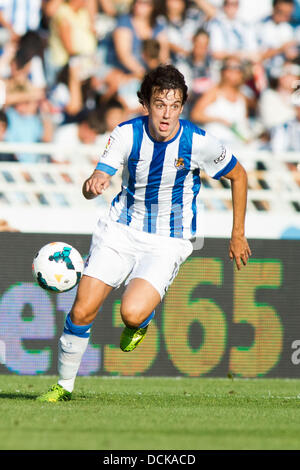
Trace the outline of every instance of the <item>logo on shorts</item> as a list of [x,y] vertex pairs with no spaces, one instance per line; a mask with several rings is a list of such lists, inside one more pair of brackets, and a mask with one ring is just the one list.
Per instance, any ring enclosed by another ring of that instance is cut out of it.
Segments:
[[175,159],[174,166],[175,164],[175,168],[179,170],[185,168],[184,158],[182,157],[178,157],[180,158]]
[[216,164],[224,160],[226,156],[226,151],[225,147],[222,146],[222,152],[220,156],[214,160],[214,164],[215,162]]

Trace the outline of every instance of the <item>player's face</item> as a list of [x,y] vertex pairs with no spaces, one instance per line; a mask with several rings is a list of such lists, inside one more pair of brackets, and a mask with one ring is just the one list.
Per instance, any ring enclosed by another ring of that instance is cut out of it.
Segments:
[[174,90],[170,90],[156,91],[154,90],[151,97],[150,102],[147,108],[149,115],[149,130],[152,137],[158,141],[167,141],[172,139],[176,134],[179,128],[179,117],[183,109],[182,100],[182,92],[178,89]]

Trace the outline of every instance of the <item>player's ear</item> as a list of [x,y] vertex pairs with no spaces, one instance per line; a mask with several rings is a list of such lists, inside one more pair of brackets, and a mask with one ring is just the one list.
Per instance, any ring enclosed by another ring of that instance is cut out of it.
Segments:
[[145,101],[143,104],[144,111],[145,110],[148,114],[150,111],[150,103],[149,103]]

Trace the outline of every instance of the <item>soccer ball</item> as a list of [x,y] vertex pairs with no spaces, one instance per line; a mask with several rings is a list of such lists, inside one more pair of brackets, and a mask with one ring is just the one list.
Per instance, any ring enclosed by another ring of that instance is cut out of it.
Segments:
[[42,288],[49,291],[53,291],[59,293],[68,291],[75,287],[80,281],[83,271],[84,264],[81,255],[75,248],[68,244],[63,242],[53,242],[42,247],[36,255],[33,261],[32,268],[33,275],[35,279]]

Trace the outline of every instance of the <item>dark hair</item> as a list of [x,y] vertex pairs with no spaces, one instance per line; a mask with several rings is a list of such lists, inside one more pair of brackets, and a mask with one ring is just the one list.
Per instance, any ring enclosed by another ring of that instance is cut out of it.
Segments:
[[19,69],[23,68],[33,57],[38,56],[43,59],[44,50],[46,46],[45,42],[41,36],[37,32],[33,31],[29,31],[19,38],[18,47],[15,56],[15,61],[18,68]]
[[6,127],[8,124],[8,120],[6,114],[3,110],[0,110],[0,122],[4,123]]
[[182,105],[186,102],[188,94],[187,93],[187,88],[183,74],[177,69],[172,65],[161,65],[146,74],[141,84],[140,90],[137,93],[140,102],[143,106],[149,104],[152,94],[154,88],[160,91],[167,90],[175,90],[179,89],[182,94]]
[[[156,0],[152,0],[152,11],[150,17],[150,26],[153,28],[155,26],[157,19],[157,18],[161,13],[161,11]],[[132,17],[134,8],[137,2],[137,0],[133,0],[130,7],[129,12],[129,13]]]
[[[166,0],[160,1],[162,0],[156,0],[157,2],[161,4],[161,13],[165,18],[168,23],[170,23],[170,19],[168,17],[167,7],[166,2],[167,4]],[[184,9],[182,13],[181,20],[182,21],[184,21],[186,19],[188,10],[191,2],[188,0],[183,0],[184,4]]]
[[100,134],[104,132],[104,124],[99,113],[96,109],[95,109],[88,111],[88,112],[85,117],[81,122],[83,122],[87,124],[89,128],[93,130],[98,134]]
[[205,29],[202,27],[201,27],[197,29],[193,36],[193,40],[200,35],[202,35],[202,34],[208,37],[209,39],[210,35],[209,32]]
[[103,108],[104,113],[112,109],[117,109],[124,110],[124,106],[117,97],[113,96],[106,102]]
[[273,8],[279,3],[285,3],[294,5],[294,0],[273,0]]
[[142,41],[142,53],[147,57],[151,59],[157,59],[159,56],[161,45],[160,47],[160,42],[156,39],[147,39]]

